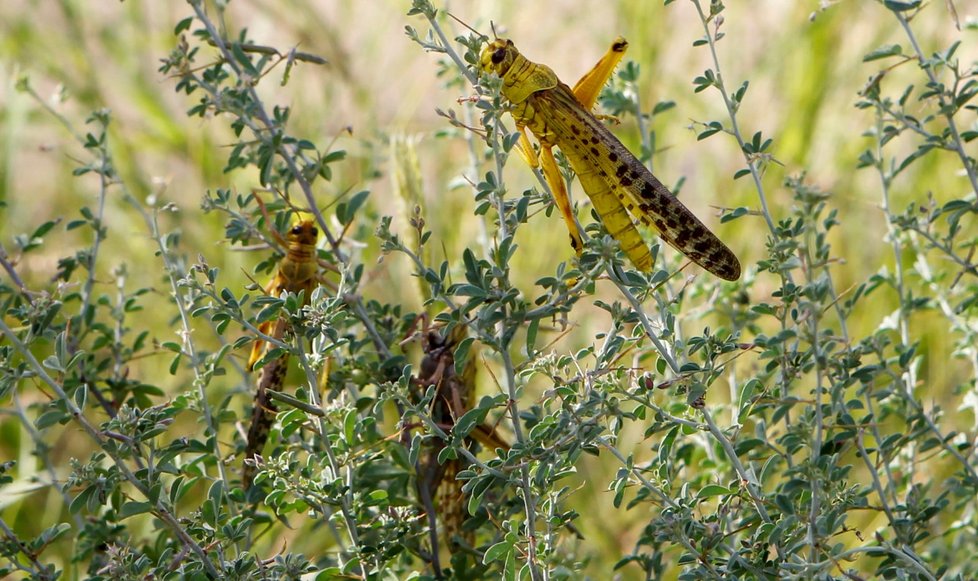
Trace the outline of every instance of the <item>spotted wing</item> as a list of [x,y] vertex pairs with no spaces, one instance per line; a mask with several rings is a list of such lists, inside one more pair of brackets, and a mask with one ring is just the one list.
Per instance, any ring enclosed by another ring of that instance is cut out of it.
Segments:
[[[687,208],[596,118],[583,108],[566,85],[561,84],[553,89],[538,92],[533,95],[535,109],[548,111],[548,124],[557,137],[556,142],[571,164],[610,234],[618,240],[626,254],[639,270],[650,270],[651,262],[647,248],[643,251],[637,246],[636,239],[642,240],[625,213],[625,209],[636,219],[657,231],[662,239],[702,267],[722,279],[737,280],[742,269],[736,256]],[[623,216],[628,222],[627,227],[622,221]]]

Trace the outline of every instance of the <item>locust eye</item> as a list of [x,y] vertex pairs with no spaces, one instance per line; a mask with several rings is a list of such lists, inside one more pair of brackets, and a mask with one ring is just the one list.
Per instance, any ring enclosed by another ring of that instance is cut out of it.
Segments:
[[294,235],[298,235],[302,233],[302,229],[301,225],[296,225],[291,229],[290,233]]
[[318,236],[318,228],[314,227],[311,227],[310,231],[313,237],[314,235],[314,237]]
[[505,48],[499,48],[492,53],[491,59],[492,63],[497,65],[501,63],[505,59],[506,53]]

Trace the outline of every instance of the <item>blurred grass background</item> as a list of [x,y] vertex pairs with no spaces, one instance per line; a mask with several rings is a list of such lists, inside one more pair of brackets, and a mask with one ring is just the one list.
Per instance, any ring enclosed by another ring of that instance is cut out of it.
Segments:
[[[178,206],[164,227],[182,232],[181,250],[221,268],[226,286],[247,285],[244,273],[265,255],[231,251],[223,240],[223,217],[199,210],[203,191],[228,186],[245,193],[258,184],[257,175],[222,173],[232,135],[225,122],[186,117],[193,102],[173,91],[174,80],[161,77],[156,68],[175,42],[173,27],[192,12],[182,2],[104,2],[7,0],[0,5],[0,147],[0,236],[9,249],[9,239],[49,219],[69,220],[95,200],[97,177],[72,177],[82,151],[56,119],[14,86],[22,77],[80,132],[90,111],[109,107],[114,117],[111,139],[117,165],[137,199],[153,195]],[[348,161],[335,166],[334,190],[318,192],[325,204],[347,188],[371,190],[368,218],[405,212],[390,185],[387,144],[391,134],[418,134],[428,222],[437,242],[451,258],[475,243],[470,189],[458,179],[469,163],[462,140],[438,136],[449,127],[434,108],[458,108],[459,91],[443,87],[437,55],[425,54],[403,34],[407,23],[426,31],[423,18],[407,18],[408,0],[375,2],[239,0],[230,4],[228,30],[247,28],[252,41],[286,50],[291,46],[329,59],[325,67],[300,64],[286,87],[268,79],[258,87],[268,103],[292,106],[292,132],[348,151]],[[869,143],[860,133],[873,124],[872,112],[853,108],[857,93],[879,64],[862,62],[862,55],[885,43],[904,42],[895,22],[874,2],[840,2],[820,13],[819,3],[757,0],[728,6],[720,57],[728,89],[751,82],[739,119],[746,136],[760,130],[774,141],[774,155],[783,165],[771,164],[765,178],[774,217],[784,216],[791,199],[781,180],[801,172],[828,192],[842,222],[831,241],[842,261],[833,271],[840,291],[893,264],[875,172],[856,170],[857,156]],[[508,1],[447,6],[461,19],[488,33],[490,20],[532,60],[548,64],[569,84],[590,68],[618,33],[630,40],[629,58],[641,64],[640,91],[643,104],[672,99],[677,107],[655,119],[659,151],[654,160],[657,175],[668,185],[684,177],[683,200],[728,243],[748,269],[763,255],[766,229],[743,219],[721,226],[712,207],[757,206],[756,195],[748,179],[731,180],[744,163],[734,141],[721,135],[698,142],[691,122],[726,117],[714,92],[694,93],[691,81],[708,66],[708,49],[691,47],[704,33],[692,7],[681,1],[664,8],[660,2],[563,0],[535,3]],[[581,465],[580,526],[587,538],[579,548],[580,558],[590,560],[587,570],[598,575],[630,549],[645,515],[619,511],[609,520],[612,494],[603,491],[617,467],[599,458]],[[115,194],[105,210],[110,232],[102,251],[99,280],[111,284],[110,269],[125,262],[133,287],[159,285],[160,269],[140,218]],[[948,390],[959,367],[951,355],[944,321],[921,318],[913,322],[932,365],[921,371],[927,400],[941,405],[950,414],[948,429],[973,425],[972,413],[956,413],[958,398]],[[539,215],[520,233],[516,283],[525,290],[571,255],[560,220]],[[380,261],[372,223],[363,220],[356,233],[372,283],[363,290],[367,298],[419,307],[408,263],[399,256]],[[957,198],[966,186],[948,153],[925,157],[895,184],[893,205],[897,210],[932,193],[938,200]],[[77,232],[51,231],[46,252],[33,254],[18,267],[30,287],[47,287],[64,252],[83,243]],[[926,53],[942,49],[958,34],[945,10],[926,9],[914,23]],[[561,347],[570,350],[586,345],[608,324],[605,314],[583,301],[571,316],[576,329]],[[19,481],[28,489],[32,447],[13,422],[2,420],[1,459],[19,459]],[[4,500],[5,517],[30,529],[41,511],[61,511],[60,500],[53,496]],[[852,336],[865,336],[897,307],[896,297],[881,293],[850,321]],[[186,387],[167,373],[168,356],[143,359],[144,368],[131,371],[174,394]],[[141,314],[139,320],[160,342],[173,337],[163,310]],[[515,162],[506,170],[511,196],[533,186],[532,174]],[[59,467],[73,456],[87,455],[74,438],[52,443]],[[635,151],[639,141],[631,118],[615,131]],[[314,553],[321,538],[290,538],[290,549]],[[978,59],[973,29],[958,54],[964,63]],[[767,298],[775,279],[760,280],[751,301]],[[250,390],[244,377],[228,377],[224,390]],[[961,21],[974,16],[975,4],[959,3]],[[893,83],[915,70],[894,70]]]

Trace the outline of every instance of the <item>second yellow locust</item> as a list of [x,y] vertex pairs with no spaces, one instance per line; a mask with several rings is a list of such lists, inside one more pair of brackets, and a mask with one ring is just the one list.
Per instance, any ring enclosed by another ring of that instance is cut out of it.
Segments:
[[[264,289],[266,295],[277,297],[286,291],[296,294],[302,293],[304,304],[308,303],[318,279],[318,264],[316,258],[316,248],[318,229],[313,220],[301,220],[290,229],[285,238],[286,254],[279,265],[277,273]],[[288,356],[284,355],[266,363],[262,368],[254,401],[251,424],[248,432],[245,456],[246,460],[255,460],[255,456],[260,454],[267,440],[274,418],[276,407],[268,395],[268,391],[281,391],[287,371]],[[274,320],[262,323],[259,329],[264,334],[278,338],[284,336],[286,321],[280,317]],[[256,339],[248,363],[248,371],[252,370],[265,353],[265,341]],[[250,487],[256,472],[255,464],[245,463],[243,475],[243,484],[246,489]]]

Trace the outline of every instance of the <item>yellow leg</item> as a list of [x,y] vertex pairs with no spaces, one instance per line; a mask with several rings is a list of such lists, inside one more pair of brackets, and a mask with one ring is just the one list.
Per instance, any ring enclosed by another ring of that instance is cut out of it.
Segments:
[[516,145],[516,149],[527,164],[534,169],[539,168],[539,161],[526,132],[526,127],[518,124],[517,129],[521,135]]
[[602,88],[610,78],[614,70],[622,58],[628,45],[627,41],[622,37],[618,37],[612,44],[605,54],[594,67],[579,80],[572,91],[580,103],[589,111],[593,108]]
[[[247,366],[248,372],[253,371],[254,366],[263,354],[265,346],[265,341],[257,338],[253,345]],[[268,336],[273,329],[273,321],[265,321],[258,326],[259,331]],[[277,283],[277,275],[265,285],[264,290],[264,295],[271,295]],[[266,213],[266,224],[272,224]],[[259,204],[264,212],[264,207],[259,200]],[[274,232],[273,227],[270,231]]]
[[577,254],[580,255],[583,249],[583,244],[564,181],[557,167],[552,151],[552,146],[541,143],[541,156],[537,156],[527,135],[525,126],[516,126],[521,135],[517,144],[517,149],[528,165],[534,169],[542,167],[543,174],[551,190],[553,197],[570,234],[571,244]]
[[541,153],[540,158],[544,177],[549,185],[556,204],[567,227],[570,234],[571,244],[577,254],[581,254],[583,250],[583,243],[563,178],[560,173],[552,152],[552,146],[541,143]]
[[[267,321],[259,325],[259,329],[263,334],[272,336],[280,339],[284,335],[285,327],[285,319],[279,318],[274,321]],[[253,371],[255,365],[264,354],[265,350],[265,341],[261,339],[255,339],[247,367],[248,371]]]
[[[247,371],[253,371],[255,365],[261,357],[263,353],[266,342],[260,339],[255,339],[247,365]],[[258,326],[259,331],[267,335],[271,328],[271,322],[265,322]]]

